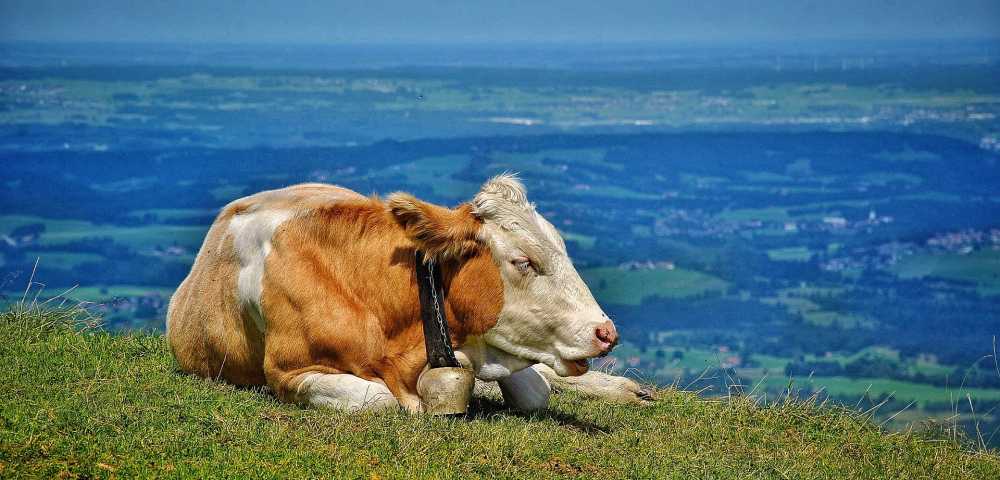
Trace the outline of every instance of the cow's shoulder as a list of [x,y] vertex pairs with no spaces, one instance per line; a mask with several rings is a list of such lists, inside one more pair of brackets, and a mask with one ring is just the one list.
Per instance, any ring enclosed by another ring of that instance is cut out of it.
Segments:
[[223,208],[220,218],[227,220],[234,216],[268,210],[285,211],[299,213],[317,209],[340,203],[367,200],[363,195],[346,188],[334,185],[314,183],[305,183],[278,189],[264,191],[238,199],[230,203]]

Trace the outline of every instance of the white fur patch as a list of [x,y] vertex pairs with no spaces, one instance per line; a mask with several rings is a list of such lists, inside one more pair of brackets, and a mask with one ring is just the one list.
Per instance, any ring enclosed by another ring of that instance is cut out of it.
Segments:
[[298,388],[297,394],[298,400],[302,403],[315,407],[331,408],[345,411],[376,410],[394,407],[398,407],[398,402],[386,386],[379,383],[371,382],[349,374],[331,374],[307,373]]
[[255,324],[261,333],[266,332],[266,321],[262,313],[260,305],[265,261],[271,250],[271,241],[276,229],[292,216],[291,212],[283,210],[264,210],[234,216],[230,221],[228,231],[233,237],[234,246],[240,263],[237,285],[237,294],[240,301],[247,306]]
[[470,368],[475,372],[478,379],[486,381],[494,381],[511,376],[513,372],[529,367],[535,361],[530,361],[489,345],[481,337],[471,336],[466,339],[466,343],[456,352],[456,356],[464,368]]

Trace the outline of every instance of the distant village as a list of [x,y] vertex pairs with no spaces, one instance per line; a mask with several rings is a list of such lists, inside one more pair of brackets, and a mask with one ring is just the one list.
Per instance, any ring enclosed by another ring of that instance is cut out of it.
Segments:
[[989,230],[976,230],[972,229],[936,234],[921,244],[914,242],[893,242],[882,244],[872,249],[853,249],[850,254],[828,259],[819,265],[825,270],[836,272],[869,268],[880,269],[892,267],[906,257],[923,253],[936,254],[950,254],[967,255],[977,250],[984,249],[1000,250],[1000,229],[993,228]]

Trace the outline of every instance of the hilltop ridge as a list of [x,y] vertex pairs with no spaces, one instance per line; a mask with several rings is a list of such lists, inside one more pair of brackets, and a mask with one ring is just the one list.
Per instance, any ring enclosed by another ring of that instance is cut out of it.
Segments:
[[661,390],[657,402],[645,406],[608,404],[571,394],[554,394],[550,410],[530,416],[507,410],[496,398],[475,399],[468,418],[438,418],[400,413],[352,414],[306,409],[280,403],[264,391],[238,388],[179,374],[162,336],[154,334],[113,335],[79,322],[75,311],[49,311],[16,305],[0,315],[0,399],[0,477],[191,477],[304,478],[329,477],[366,478],[557,478],[562,477],[659,478],[996,478],[1000,473],[1000,456],[991,451],[978,450],[958,438],[912,433],[887,433],[863,414],[794,399],[766,405],[741,397],[709,401],[676,389]]

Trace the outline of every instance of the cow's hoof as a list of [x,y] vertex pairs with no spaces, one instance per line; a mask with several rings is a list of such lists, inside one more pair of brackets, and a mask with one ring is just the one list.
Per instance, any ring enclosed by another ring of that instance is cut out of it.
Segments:
[[649,386],[640,384],[634,380],[622,377],[617,377],[621,379],[620,390],[622,393],[621,400],[628,402],[643,404],[651,403],[656,400],[656,394],[655,389]]
[[417,391],[423,404],[423,412],[435,415],[446,415],[463,414],[467,412],[469,402],[471,398],[475,379],[473,372],[462,368],[433,368],[425,371],[419,378],[417,384]]
[[648,402],[655,401],[657,397],[654,389],[644,386],[640,386],[635,393],[636,396],[639,401]]
[[656,399],[656,393],[654,389],[629,378],[605,374],[598,372],[588,373],[588,388],[584,392],[608,400],[629,403],[646,404],[650,403]]

